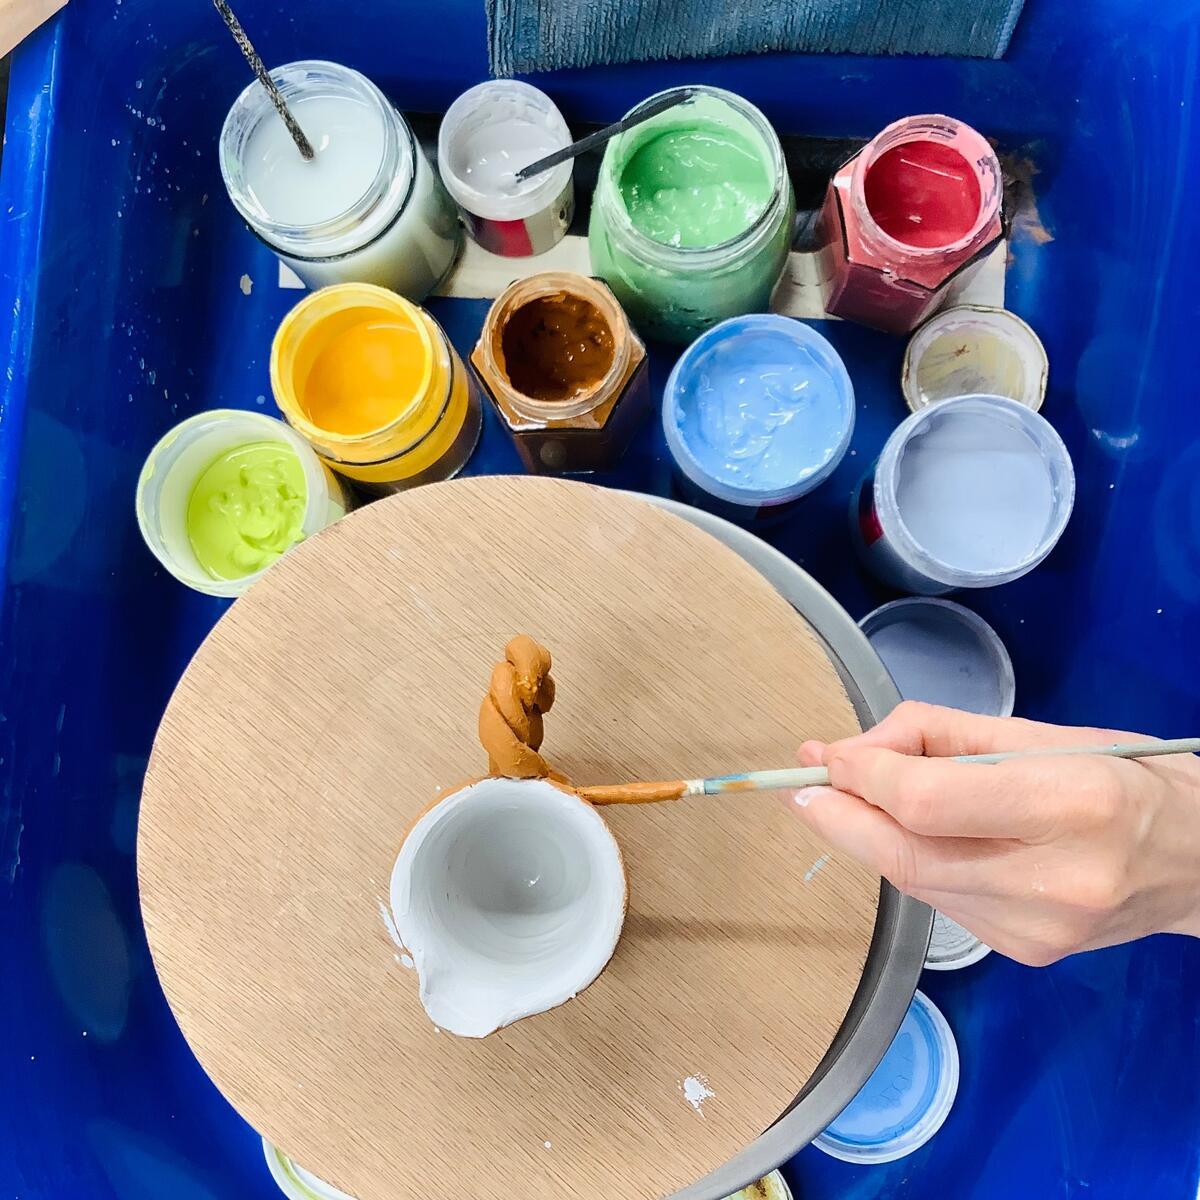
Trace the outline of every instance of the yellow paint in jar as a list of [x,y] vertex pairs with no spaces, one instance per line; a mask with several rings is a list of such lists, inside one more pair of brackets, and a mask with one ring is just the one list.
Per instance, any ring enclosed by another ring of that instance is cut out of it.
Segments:
[[438,323],[422,308],[385,289],[365,284],[343,284],[317,291],[298,304],[281,324],[272,346],[271,379],[276,401],[289,423],[310,442],[332,469],[375,490],[397,490],[455,475],[466,462],[477,441],[481,425],[481,407],[475,385]]

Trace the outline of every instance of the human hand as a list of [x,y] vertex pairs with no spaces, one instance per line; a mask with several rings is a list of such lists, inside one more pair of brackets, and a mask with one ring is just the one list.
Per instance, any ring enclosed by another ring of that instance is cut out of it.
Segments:
[[1031,965],[1046,965],[1066,955],[1164,931],[1200,935],[1200,756],[1178,755],[1135,761],[1096,756],[1027,758],[989,766],[940,761],[956,755],[1146,740],[1143,735],[980,716],[908,701],[868,732],[833,744],[805,742],[797,754],[803,766],[827,765],[833,786],[803,790],[790,799],[793,811],[826,840],[879,872],[898,889],[936,907],[1005,955]]

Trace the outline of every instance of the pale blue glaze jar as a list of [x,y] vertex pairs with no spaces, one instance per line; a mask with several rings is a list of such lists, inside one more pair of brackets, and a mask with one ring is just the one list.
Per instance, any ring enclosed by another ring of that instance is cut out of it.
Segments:
[[854,389],[840,356],[828,341],[809,326],[791,318],[770,314],[754,314],[725,320],[692,343],[675,364],[664,391],[663,423],[680,490],[690,501],[746,526],[776,520],[790,512],[794,503],[833,474],[850,444],[855,418]]

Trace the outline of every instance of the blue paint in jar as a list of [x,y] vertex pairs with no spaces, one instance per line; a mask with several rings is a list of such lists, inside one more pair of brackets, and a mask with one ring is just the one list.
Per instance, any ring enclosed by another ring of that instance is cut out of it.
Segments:
[[853,388],[841,358],[827,340],[810,327],[794,319],[771,314],[754,314],[725,320],[689,345],[671,372],[664,392],[663,422],[681,490],[692,501],[746,525],[783,516],[793,503],[832,474],[849,446],[855,415]]

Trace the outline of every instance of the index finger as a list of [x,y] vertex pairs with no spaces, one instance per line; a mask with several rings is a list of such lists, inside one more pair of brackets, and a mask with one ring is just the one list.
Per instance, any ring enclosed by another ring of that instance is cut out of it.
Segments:
[[837,789],[857,795],[884,811],[908,831],[931,837],[994,838],[1012,840],[1041,840],[1063,821],[1063,807],[1054,793],[1056,784],[1022,762],[995,765],[965,764],[946,759],[907,755],[876,746],[852,745],[834,750],[829,760],[830,783]]
[[829,763],[833,755],[845,749],[863,746],[883,747],[901,754],[945,758],[962,755],[1091,744],[1105,744],[1120,738],[1130,740],[1136,736],[1103,729],[1054,725],[1017,718],[988,717],[915,701],[904,701],[879,724],[859,735],[830,744],[824,762]]

